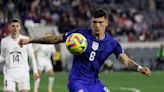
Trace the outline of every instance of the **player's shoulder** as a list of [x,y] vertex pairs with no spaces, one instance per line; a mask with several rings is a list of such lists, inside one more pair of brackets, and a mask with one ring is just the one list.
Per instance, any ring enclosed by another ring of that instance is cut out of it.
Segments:
[[117,42],[118,44],[118,41],[112,37],[110,39],[111,42],[116,44]]
[[1,41],[5,41],[10,39],[11,38],[10,34],[9,36],[7,36],[1,39]]
[[111,44],[117,44],[118,42],[118,41],[107,33],[106,34],[105,41],[109,42]]

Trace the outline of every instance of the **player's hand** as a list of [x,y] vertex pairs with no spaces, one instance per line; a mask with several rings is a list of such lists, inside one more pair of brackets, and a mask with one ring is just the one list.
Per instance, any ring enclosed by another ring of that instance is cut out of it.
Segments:
[[20,39],[18,43],[20,47],[24,47],[22,46],[29,43],[29,39]]
[[33,78],[34,76],[34,80],[40,79],[38,78],[40,77],[39,73],[34,73]]
[[151,72],[149,68],[148,67],[144,67],[140,69],[139,68],[139,72],[143,74],[144,75],[148,76],[148,78],[151,74]]

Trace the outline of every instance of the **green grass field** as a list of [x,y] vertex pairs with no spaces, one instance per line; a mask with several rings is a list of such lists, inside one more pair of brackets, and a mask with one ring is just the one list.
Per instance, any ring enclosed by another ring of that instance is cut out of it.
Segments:
[[[146,77],[138,73],[134,72],[113,72],[109,73],[102,73],[100,74],[100,78],[105,85],[112,91],[110,92],[164,92],[164,72],[153,72],[151,77]],[[60,73],[56,73],[54,87],[54,91],[57,92],[68,92],[67,87],[67,81],[68,73],[62,72]],[[48,83],[47,81],[48,79],[44,74],[41,78],[41,82],[39,90],[39,92],[47,92],[47,87]],[[4,92],[2,90],[2,85],[3,77],[4,76],[0,75],[0,92]],[[31,77],[31,85],[33,91],[33,80]],[[32,92],[31,90],[30,92]]]

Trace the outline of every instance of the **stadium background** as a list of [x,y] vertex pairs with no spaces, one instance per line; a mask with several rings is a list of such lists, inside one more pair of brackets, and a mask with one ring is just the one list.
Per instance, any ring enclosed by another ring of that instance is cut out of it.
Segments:
[[[138,63],[144,66],[147,66],[151,68],[153,72],[151,78],[146,78],[143,76],[134,72],[133,73],[126,70],[119,61],[117,61],[113,55],[110,56],[103,67],[100,76],[106,86],[111,89],[112,92],[164,92],[164,71],[163,73],[164,66],[157,70],[156,67],[157,62],[156,59],[157,50],[161,44],[164,44],[164,0],[0,0],[0,38],[6,37],[9,33],[7,26],[8,21],[14,17],[21,19],[23,27],[22,34],[27,35],[31,37],[40,37],[49,34],[59,34],[67,32],[77,27],[88,27],[91,14],[94,9],[105,9],[109,15],[110,25],[107,29],[107,32],[117,40],[119,41],[124,48],[126,53]],[[70,69],[71,65],[72,56],[66,49],[64,43],[56,45],[58,50],[61,54],[61,57],[56,61],[52,60],[55,67],[56,74],[55,78],[54,91],[57,92],[67,92],[66,86],[68,73]],[[47,92],[47,77],[43,75],[43,82],[41,82],[40,90],[39,92]],[[0,69],[1,73],[0,78],[0,92],[2,92],[3,78],[2,72],[3,64],[0,64]],[[33,79],[31,79],[31,87],[33,87]]]

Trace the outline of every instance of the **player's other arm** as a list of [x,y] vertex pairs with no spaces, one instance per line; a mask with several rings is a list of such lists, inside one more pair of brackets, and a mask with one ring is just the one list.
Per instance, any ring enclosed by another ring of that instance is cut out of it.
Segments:
[[151,72],[149,68],[147,67],[143,67],[139,65],[133,60],[128,57],[125,53],[120,53],[120,56],[119,54],[118,58],[124,65],[126,67],[130,69],[136,70],[143,74],[147,76],[150,76]]
[[28,51],[28,55],[29,57],[33,68],[34,80],[37,80],[39,77],[38,69],[37,68],[36,59],[34,55],[34,51],[32,45],[33,44],[29,44],[28,46],[28,50],[26,51]]
[[53,35],[51,36],[46,36],[41,38],[27,39],[20,39],[18,43],[20,46],[31,43],[35,43],[46,44],[54,44],[62,42],[64,42],[64,40],[63,35],[55,36],[57,35]]

